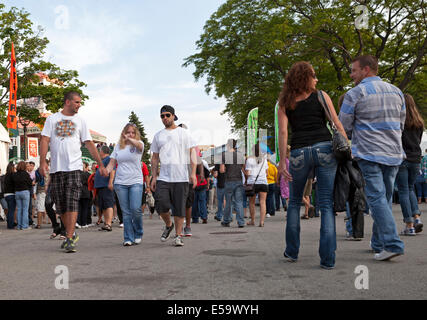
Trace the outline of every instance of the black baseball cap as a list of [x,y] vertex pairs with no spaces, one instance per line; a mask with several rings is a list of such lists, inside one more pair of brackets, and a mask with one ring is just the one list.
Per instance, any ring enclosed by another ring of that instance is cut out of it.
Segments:
[[165,112],[168,112],[174,115],[174,121],[177,121],[178,119],[179,118],[175,115],[175,111],[173,107],[168,105],[165,105],[161,108],[160,113],[161,114]]

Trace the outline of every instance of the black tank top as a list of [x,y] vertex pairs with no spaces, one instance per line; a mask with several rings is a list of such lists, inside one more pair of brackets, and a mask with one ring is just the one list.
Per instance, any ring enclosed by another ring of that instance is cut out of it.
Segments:
[[307,99],[297,102],[295,110],[286,109],[286,113],[292,130],[291,143],[291,149],[297,149],[313,145],[320,142],[331,141],[332,137],[326,125],[326,115],[324,110],[317,97],[317,92],[313,92]]

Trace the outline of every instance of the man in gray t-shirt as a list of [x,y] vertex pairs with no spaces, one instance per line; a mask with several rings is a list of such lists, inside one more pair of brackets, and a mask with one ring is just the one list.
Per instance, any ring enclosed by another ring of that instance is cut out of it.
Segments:
[[[234,208],[236,212],[236,218],[239,228],[243,228],[245,223],[243,208],[243,198],[245,194],[243,186],[242,177],[243,168],[245,161],[244,156],[236,150],[236,140],[230,139],[227,144],[228,150],[225,154],[225,163],[221,164],[220,168],[220,172],[225,174],[225,189],[226,207],[221,225],[225,227],[229,227],[232,220],[232,208]],[[233,206],[231,205],[233,200]]]

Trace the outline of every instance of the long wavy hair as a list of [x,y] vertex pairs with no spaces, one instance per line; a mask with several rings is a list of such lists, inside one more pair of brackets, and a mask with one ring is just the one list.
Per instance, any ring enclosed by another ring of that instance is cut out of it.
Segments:
[[404,94],[406,108],[406,112],[405,127],[411,129],[415,128],[419,129],[420,128],[424,128],[424,121],[416,106],[415,102],[413,98],[410,94]]
[[296,106],[296,97],[301,94],[308,92],[312,92],[316,89],[311,87],[311,79],[316,77],[313,68],[310,63],[305,61],[301,61],[293,64],[286,76],[282,90],[279,96],[279,107],[286,109],[294,110]]
[[120,138],[118,143],[120,148],[120,149],[124,149],[126,146],[125,140],[123,136],[127,131],[132,126],[135,131],[135,139],[139,141],[140,139],[141,141],[141,136],[139,130],[136,125],[132,123],[128,123],[124,128],[121,133]]

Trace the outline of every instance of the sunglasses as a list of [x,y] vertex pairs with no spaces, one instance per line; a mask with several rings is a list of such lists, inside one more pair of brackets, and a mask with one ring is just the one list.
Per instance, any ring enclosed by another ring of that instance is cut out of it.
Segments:
[[169,113],[165,114],[161,114],[160,118],[161,116],[161,119],[163,119],[166,117],[169,118],[173,115]]

